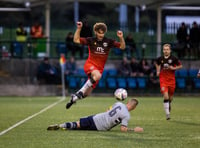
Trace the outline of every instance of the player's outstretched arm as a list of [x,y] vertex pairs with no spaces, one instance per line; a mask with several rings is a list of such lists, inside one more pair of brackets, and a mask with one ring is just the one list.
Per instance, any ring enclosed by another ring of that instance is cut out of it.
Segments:
[[120,43],[120,49],[124,50],[126,46],[125,43],[124,37],[123,36],[123,32],[119,30],[118,32],[117,30],[117,36],[119,37]]
[[140,127],[130,128],[127,127],[122,125],[120,129],[122,133],[123,132],[127,132],[131,131],[136,132],[143,132],[144,131],[143,128]]
[[73,39],[74,43],[78,43],[79,45],[80,41],[80,35],[81,29],[83,25],[82,22],[77,22],[77,28],[74,34],[74,38]]
[[134,130],[134,132],[140,132],[138,133],[143,132],[144,132],[144,129],[141,127],[136,127],[132,130]]

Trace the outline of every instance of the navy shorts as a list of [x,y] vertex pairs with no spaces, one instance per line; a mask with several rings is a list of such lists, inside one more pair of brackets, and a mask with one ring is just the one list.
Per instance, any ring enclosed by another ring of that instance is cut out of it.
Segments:
[[81,118],[80,119],[80,129],[83,130],[97,130],[96,126],[93,119],[93,116],[87,116],[89,117]]

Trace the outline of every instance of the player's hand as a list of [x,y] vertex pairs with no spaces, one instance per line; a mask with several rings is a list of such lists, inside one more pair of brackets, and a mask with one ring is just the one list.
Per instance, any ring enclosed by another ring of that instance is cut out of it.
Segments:
[[156,74],[158,77],[160,74],[160,72],[158,70]]
[[123,37],[123,32],[119,30],[117,31],[117,35],[119,38]]
[[200,78],[200,73],[198,73],[197,76],[197,78]]
[[172,66],[169,66],[168,69],[172,70],[176,70],[176,68]]
[[78,21],[77,24],[77,28],[80,28],[78,29],[82,28],[83,25],[81,21]]
[[143,128],[139,127],[135,127],[134,130],[134,132],[143,132],[145,130]]

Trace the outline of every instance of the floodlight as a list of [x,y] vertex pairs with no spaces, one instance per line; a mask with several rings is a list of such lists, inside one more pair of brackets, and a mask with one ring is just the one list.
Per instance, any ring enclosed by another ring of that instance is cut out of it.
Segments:
[[141,5],[141,10],[144,11],[146,10],[146,5]]
[[25,7],[29,8],[31,4],[29,3],[31,2],[27,1],[25,3]]

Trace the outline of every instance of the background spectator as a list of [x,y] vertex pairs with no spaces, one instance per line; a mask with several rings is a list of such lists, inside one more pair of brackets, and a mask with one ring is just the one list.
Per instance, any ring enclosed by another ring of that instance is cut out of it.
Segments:
[[86,37],[84,38],[91,37],[93,36],[93,32],[91,26],[90,27],[87,21],[88,20],[84,20],[83,22],[83,26],[80,33],[80,37]]
[[[93,31],[91,26],[89,25],[87,20],[85,20],[84,19],[83,24],[80,34],[80,37],[84,37],[85,38],[94,36],[93,35]],[[82,49],[83,53],[87,55],[88,53],[88,46],[83,45],[79,45]],[[83,58],[82,56],[81,58]]]
[[178,43],[177,44],[175,50],[177,53],[178,57],[184,57],[185,55],[185,51],[187,47],[188,36],[187,32],[187,28],[184,22],[183,22],[179,28],[178,28],[176,36],[177,38]]
[[46,57],[45,57],[42,62],[38,67],[37,72],[37,80],[38,80],[40,84],[59,84],[60,80],[59,82],[59,75],[57,70],[56,67],[52,66],[49,62],[49,59]]
[[18,25],[17,29],[16,30],[16,41],[21,42],[26,42],[27,38],[27,32],[24,27],[22,22],[21,21]]
[[194,56],[200,57],[199,45],[200,37],[200,28],[199,30],[198,26],[196,22],[193,22],[193,25],[191,29],[190,30],[190,38],[191,48],[193,49],[191,49],[194,54]]
[[66,45],[67,49],[71,52],[71,56],[75,57],[77,51],[81,52],[80,53],[80,58],[83,58],[83,50],[80,45],[78,45],[73,42],[73,38],[74,36],[72,32],[69,32],[66,37]]
[[23,56],[24,48],[24,44],[26,43],[27,39],[27,32],[24,27],[22,22],[21,21],[18,25],[18,27],[16,29],[16,41],[18,42],[13,42],[11,46],[11,54],[12,58],[14,56],[21,57]]
[[150,73],[150,66],[147,60],[145,59],[141,59],[140,63],[139,64],[139,68],[140,76],[149,75]]
[[126,45],[126,49],[127,57],[130,58],[132,57],[134,52],[136,52],[136,57],[139,58],[140,58],[139,53],[139,52],[136,47],[136,44],[131,33],[129,33],[125,39]]
[[31,37],[34,38],[39,38],[43,37],[43,29],[39,22],[37,20],[35,23],[31,28]]
[[131,72],[131,68],[129,63],[127,59],[127,57],[123,57],[123,59],[119,67],[118,68],[119,74],[122,76],[130,76]]
[[137,60],[133,57],[132,56],[130,64],[131,70],[131,76],[134,77],[138,75],[138,65],[139,67]]
[[156,70],[156,61],[157,60],[153,59],[152,58],[150,67],[149,82],[149,87],[159,87],[159,79],[156,74],[157,73]]
[[73,75],[77,74],[77,68],[75,60],[73,56],[69,58],[71,59],[70,60],[66,62],[66,67],[65,74],[68,75]]

